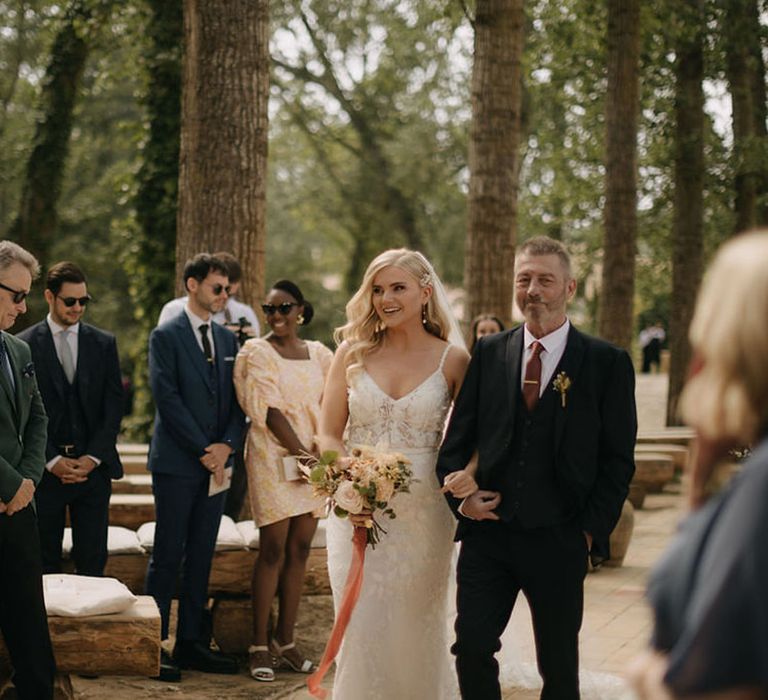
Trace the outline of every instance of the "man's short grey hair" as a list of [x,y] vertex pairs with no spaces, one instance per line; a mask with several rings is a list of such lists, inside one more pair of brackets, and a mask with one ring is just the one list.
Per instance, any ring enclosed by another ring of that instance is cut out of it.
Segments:
[[570,257],[564,245],[558,240],[545,236],[536,236],[528,239],[518,246],[516,253],[518,256],[524,254],[535,256],[544,255],[557,255],[560,259],[569,278],[571,277],[571,266]]
[[26,267],[34,280],[39,274],[40,270],[40,266],[36,258],[26,250],[14,242],[7,240],[0,240],[0,274],[16,263]]

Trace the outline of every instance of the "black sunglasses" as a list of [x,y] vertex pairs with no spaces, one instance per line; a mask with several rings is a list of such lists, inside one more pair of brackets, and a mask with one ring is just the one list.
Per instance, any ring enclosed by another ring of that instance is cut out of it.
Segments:
[[288,315],[294,306],[299,306],[299,304],[295,302],[285,302],[278,305],[270,304],[262,304],[261,307],[263,311],[266,315],[270,316],[279,311],[280,314],[284,316]]
[[85,307],[92,299],[91,295],[87,295],[82,297],[58,297],[63,303],[67,307],[73,307],[75,303],[79,303],[81,307]]
[[216,284],[208,283],[209,284],[214,295],[217,296],[221,295],[224,291],[229,297],[231,287],[228,285],[223,285],[219,283]]
[[0,288],[5,290],[11,292],[12,296],[11,298],[14,304],[18,304],[24,301],[28,297],[29,292],[22,291],[16,290],[1,283],[0,284]]

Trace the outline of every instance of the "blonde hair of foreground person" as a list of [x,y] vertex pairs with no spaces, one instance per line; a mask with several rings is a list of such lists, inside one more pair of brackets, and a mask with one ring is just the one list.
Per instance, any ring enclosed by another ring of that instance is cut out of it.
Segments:
[[717,254],[702,283],[689,333],[689,337],[699,369],[687,382],[681,396],[681,409],[684,420],[709,440],[726,440],[736,445],[748,445],[768,427],[768,229],[741,235],[726,243]]
[[459,327],[452,313],[442,284],[428,260],[419,252],[401,248],[388,250],[375,257],[365,271],[361,285],[346,305],[347,323],[335,330],[334,338],[339,345],[345,340],[349,347],[346,357],[348,373],[361,370],[365,356],[378,347],[385,337],[386,327],[375,311],[372,300],[373,280],[380,271],[391,266],[404,270],[418,280],[420,287],[432,287],[432,292],[425,307],[423,320],[425,330],[433,335],[454,345],[465,347]]

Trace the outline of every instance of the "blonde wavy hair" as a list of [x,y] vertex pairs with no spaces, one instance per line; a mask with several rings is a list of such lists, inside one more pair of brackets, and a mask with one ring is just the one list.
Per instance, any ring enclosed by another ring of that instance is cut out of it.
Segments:
[[425,308],[425,330],[438,338],[457,344],[463,344],[458,326],[452,315],[442,284],[428,260],[419,252],[403,248],[387,250],[376,257],[369,265],[364,274],[361,285],[346,305],[347,323],[335,330],[334,337],[337,343],[346,341],[350,347],[346,356],[347,374],[361,369],[365,357],[382,343],[386,335],[386,328],[379,318],[373,306],[373,280],[382,269],[392,266],[407,272],[417,280],[421,288],[431,287],[432,291]]
[[689,333],[690,342],[701,368],[687,383],[681,396],[681,408],[684,419],[710,439],[731,439],[747,446],[768,429],[768,229],[741,235],[726,243],[717,254],[702,283]]

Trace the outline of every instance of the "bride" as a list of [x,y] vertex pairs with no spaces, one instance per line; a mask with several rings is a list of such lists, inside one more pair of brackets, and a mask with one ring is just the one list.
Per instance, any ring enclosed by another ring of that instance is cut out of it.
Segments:
[[[333,692],[334,700],[410,698],[442,700],[458,696],[458,687],[449,650],[448,587],[453,576],[452,559],[455,522],[440,490],[434,467],[447,412],[460,387],[469,359],[441,283],[429,262],[421,253],[397,248],[380,254],[368,267],[361,286],[346,306],[347,323],[337,331],[337,340],[342,341],[329,372],[322,405],[319,442],[322,450],[335,450],[344,456],[349,445],[384,445],[402,452],[411,460],[415,481],[409,493],[399,494],[392,502],[397,518],[382,523],[387,532],[375,549],[366,551],[363,586],[337,660]],[[362,516],[340,519],[331,514],[327,524],[328,565],[335,606],[339,606],[351,559],[353,526],[366,518]],[[458,472],[457,482],[449,485],[455,496],[475,488],[472,476]]]

